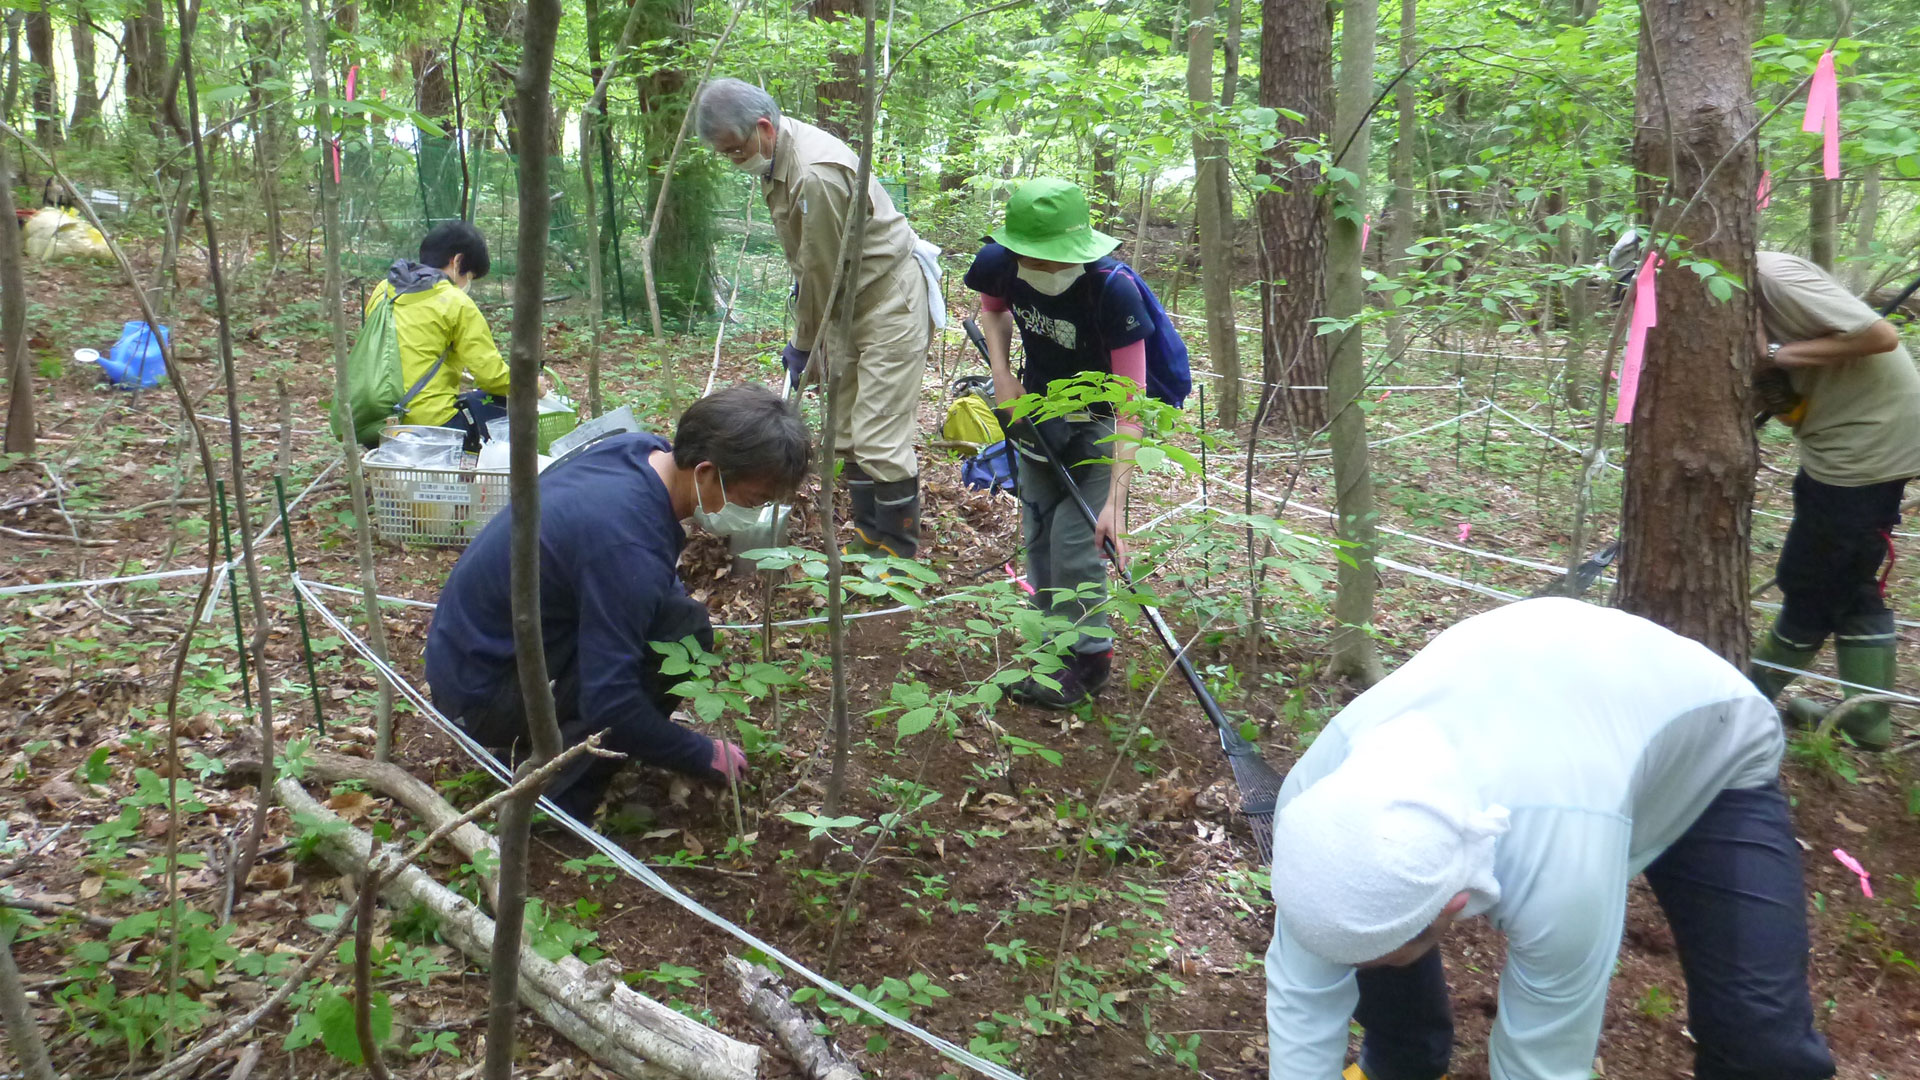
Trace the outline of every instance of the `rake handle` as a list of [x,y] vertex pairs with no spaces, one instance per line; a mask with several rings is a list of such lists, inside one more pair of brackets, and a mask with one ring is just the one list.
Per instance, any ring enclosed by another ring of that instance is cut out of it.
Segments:
[[[1205,685],[1156,607],[1141,602],[1141,607],[1156,635],[1193,692],[1203,711],[1218,733],[1223,751],[1230,755],[1257,754],[1256,749],[1240,735]],[[1057,481],[1073,502],[1090,527],[1097,529],[1097,518],[1059,455],[1034,423],[1023,416],[1015,422],[1024,428],[1045,457]],[[1110,539],[1102,542],[1103,554],[1130,591],[1138,591],[1131,574]],[[961,322],[966,335],[983,357],[991,363],[983,333],[974,319],[966,318]]]

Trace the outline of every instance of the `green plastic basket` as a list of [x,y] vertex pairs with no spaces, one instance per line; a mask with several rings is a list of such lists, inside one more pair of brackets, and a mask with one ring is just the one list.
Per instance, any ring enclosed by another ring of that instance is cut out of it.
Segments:
[[546,454],[555,440],[571,432],[578,426],[579,420],[578,412],[557,375],[550,368],[545,371],[553,387],[552,397],[566,405],[564,410],[547,411],[539,413],[537,428],[538,452]]

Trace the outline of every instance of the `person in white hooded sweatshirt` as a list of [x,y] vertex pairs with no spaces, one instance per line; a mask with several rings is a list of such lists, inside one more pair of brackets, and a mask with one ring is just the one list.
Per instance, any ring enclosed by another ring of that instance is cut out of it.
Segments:
[[1437,1080],[1447,1071],[1454,1033],[1438,942],[1453,921],[1483,915],[1506,935],[1508,952],[1488,1054],[1491,1080],[1589,1080],[1632,878],[1644,871],[1673,930],[1687,984],[1696,1080],[1819,1080],[1835,1072],[1825,1041],[1814,1029],[1806,979],[1807,935],[1801,857],[1777,775],[1784,744],[1776,713],[1742,673],[1702,646],[1641,618],[1567,599],[1536,599],[1507,606],[1456,625],[1340,713],[1295,765],[1278,796],[1272,871],[1277,926],[1266,960],[1272,1080],[1332,1080],[1343,1073],[1351,1018],[1366,1030],[1359,1061],[1345,1070],[1349,1080]]

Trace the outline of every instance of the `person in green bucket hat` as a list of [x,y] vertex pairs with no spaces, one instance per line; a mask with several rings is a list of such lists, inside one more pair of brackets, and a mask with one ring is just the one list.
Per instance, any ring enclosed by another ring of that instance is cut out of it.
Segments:
[[[991,234],[963,279],[981,298],[980,325],[986,337],[997,403],[1003,406],[1030,390],[1043,393],[1052,383],[1093,371],[1120,376],[1143,388],[1146,382],[1146,340],[1155,330],[1146,303],[1125,265],[1110,255],[1121,241],[1092,227],[1086,197],[1075,183],[1040,177],[1023,184],[1010,197],[1003,226]],[[1110,679],[1114,651],[1105,609],[1107,569],[1101,545],[1109,541],[1123,551],[1124,511],[1136,443],[1127,438],[1109,441],[1117,430],[1137,437],[1139,429],[1102,403],[1082,412],[1045,421],[1038,426],[1099,518],[1090,528],[1055,477],[1043,453],[1011,429],[1019,455],[1018,489],[1022,507],[1027,576],[1037,608],[1073,621],[1067,666],[1048,675],[1057,687],[1030,676],[1007,690],[1017,701],[1050,709],[1069,709],[1097,695]],[[1011,366],[1011,344],[1017,323],[1025,356],[1017,374]]]

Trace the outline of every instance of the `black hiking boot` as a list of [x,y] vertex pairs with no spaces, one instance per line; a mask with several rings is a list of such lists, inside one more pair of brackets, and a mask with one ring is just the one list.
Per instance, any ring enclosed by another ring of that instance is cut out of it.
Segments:
[[1100,692],[1110,680],[1113,654],[1111,647],[1097,652],[1072,652],[1067,665],[1048,676],[1059,684],[1057,689],[1031,676],[1009,687],[1008,696],[1021,703],[1055,711],[1069,710],[1089,700]]

